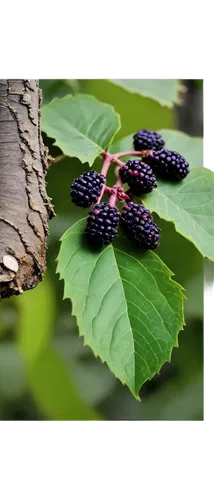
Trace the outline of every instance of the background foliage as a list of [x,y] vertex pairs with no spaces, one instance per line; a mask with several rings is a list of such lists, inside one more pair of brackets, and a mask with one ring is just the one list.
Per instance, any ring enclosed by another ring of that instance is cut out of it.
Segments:
[[[174,349],[171,364],[166,363],[159,374],[141,388],[141,403],[135,401],[127,388],[122,386],[99,359],[95,359],[90,349],[83,346],[83,341],[78,335],[75,319],[70,314],[70,304],[68,300],[62,301],[63,285],[56,274],[56,259],[59,249],[59,239],[67,228],[82,215],[82,210],[70,205],[69,193],[70,184],[75,177],[86,169],[77,159],[67,158],[51,166],[47,177],[49,195],[53,197],[57,217],[50,222],[50,234],[48,244],[48,269],[44,282],[35,289],[23,295],[1,304],[0,328],[1,334],[0,381],[1,419],[52,419],[56,420],[121,419],[162,420],[201,420],[203,416],[203,343],[202,337],[203,305],[203,268],[202,257],[193,245],[176,232],[173,223],[158,220],[162,233],[161,244],[157,253],[175,274],[176,281],[184,286],[188,299],[185,303],[185,315],[187,326],[179,335],[179,349]],[[111,104],[121,116],[122,127],[116,139],[127,136],[139,128],[164,129],[179,128],[179,118],[180,108],[172,107],[173,103],[178,101],[179,93],[173,94],[170,103],[168,88],[161,89],[163,106],[156,100],[157,95],[146,97],[145,87],[140,89],[135,86],[127,91],[121,83],[117,85],[110,81],[98,80],[75,81],[53,80],[41,80],[40,85],[43,89],[45,103],[49,102],[53,97],[79,93],[95,95],[101,102]],[[51,146],[53,141],[44,136],[45,141],[51,148],[51,153],[54,157],[62,152],[55,146]],[[184,155],[188,145],[182,142],[184,138],[181,134],[182,148],[178,151]],[[96,159],[96,166],[100,169],[100,160]],[[194,152],[197,148],[198,139],[195,139]],[[197,166],[202,166],[200,157]],[[173,88],[179,90],[177,82]]]

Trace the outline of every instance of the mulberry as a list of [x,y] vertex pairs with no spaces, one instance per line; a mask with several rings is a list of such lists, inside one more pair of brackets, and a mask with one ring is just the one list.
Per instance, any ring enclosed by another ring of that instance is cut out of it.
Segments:
[[161,135],[156,132],[147,130],[140,130],[133,136],[134,142],[134,146],[135,150],[139,151],[146,150],[159,150],[163,148],[165,143]]
[[89,213],[89,215],[87,219],[87,223],[85,231],[85,235],[88,241],[97,245],[107,245],[113,240],[117,233],[117,228],[119,221],[119,216],[120,214],[117,207],[111,207],[108,202],[103,202],[95,205]]
[[128,184],[131,189],[132,193],[138,195],[148,193],[152,191],[152,189],[157,187],[156,178],[150,166],[145,163],[141,160],[129,160],[124,166],[120,167],[120,175],[123,182]]
[[70,193],[73,203],[80,207],[84,208],[88,208],[94,203],[95,203],[99,196],[102,188],[106,181],[105,177],[93,170],[84,173],[74,180],[72,184]]
[[168,149],[161,149],[163,150],[153,152],[143,160],[154,170],[157,175],[163,178],[170,180],[179,181],[183,179],[188,175],[189,171],[189,165],[186,161],[183,156],[176,152],[167,150]]
[[160,230],[154,222],[150,211],[145,208],[144,205],[135,203],[131,201],[127,204],[124,207],[120,217],[120,222],[128,238],[135,241],[137,245],[146,249],[154,249],[158,246],[159,242],[160,234]]

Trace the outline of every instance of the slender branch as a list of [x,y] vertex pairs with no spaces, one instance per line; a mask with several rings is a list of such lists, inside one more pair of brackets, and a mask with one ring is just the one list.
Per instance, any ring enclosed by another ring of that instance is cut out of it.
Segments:
[[114,155],[114,159],[112,161],[117,164],[117,165],[121,167],[125,165],[125,163],[120,160],[115,156]]
[[[104,155],[105,154],[101,155],[104,157],[104,162],[101,170],[101,174],[105,177],[106,177],[109,168],[111,164],[111,159],[108,154]],[[101,200],[103,196],[106,189],[106,185],[104,184],[103,184],[99,198],[98,198],[96,203],[100,203]]]
[[54,160],[54,164],[63,160],[66,158],[66,155],[65,155],[61,154],[63,155],[58,155]]
[[126,151],[124,152],[120,152],[115,154],[114,156],[115,158],[119,158],[125,156],[142,156],[142,151]]
[[104,160],[104,162],[100,173],[105,177],[106,177],[109,168],[112,160],[111,157],[107,156],[106,156]]
[[[105,184],[102,189],[99,197],[96,203],[100,202],[105,192],[109,195],[109,205],[113,207],[115,206],[117,200],[122,201],[128,200],[132,199],[126,194],[122,185],[122,180],[119,173],[119,169],[117,169],[117,183],[111,188],[107,188]],[[109,168],[112,162],[121,167],[126,164],[119,159],[119,157],[130,155],[137,156],[142,155],[142,152],[134,151],[130,151],[113,154],[109,153],[105,151],[101,154],[104,160],[103,166],[100,173],[106,177]]]
[[117,199],[118,188],[122,188],[122,180],[118,172],[118,176],[117,181],[115,185],[112,189],[112,193],[109,199],[109,205],[112,207],[114,207],[116,203]]
[[112,193],[112,187],[106,186],[105,184],[105,188],[104,193],[106,193],[109,197]]

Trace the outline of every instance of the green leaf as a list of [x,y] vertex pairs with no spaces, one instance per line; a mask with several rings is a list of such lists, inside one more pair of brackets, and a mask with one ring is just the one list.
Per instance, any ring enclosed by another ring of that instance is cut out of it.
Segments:
[[58,97],[61,98],[68,94],[72,94],[75,89],[75,80],[55,79],[57,80],[51,79],[40,79],[39,82],[39,86],[42,90],[43,102],[43,104],[46,104],[51,101],[54,97]]
[[[190,167],[203,167],[203,138],[192,137],[188,136],[188,135],[175,130],[157,130],[163,137],[165,141],[165,146],[167,149],[176,151],[182,155],[183,155],[190,165]],[[133,150],[133,134],[134,133],[111,145],[110,152],[115,153],[120,151]]]
[[101,103],[91,96],[80,94],[73,97],[71,94],[61,99],[57,98],[53,99],[50,103],[42,107],[41,120],[42,118],[42,130],[55,139],[55,144],[62,150],[65,155],[78,158],[83,163],[88,162],[91,167],[98,155],[109,146],[120,127],[119,115],[115,112],[113,107],[109,105]]
[[179,91],[183,89],[178,80],[172,79],[110,79],[111,82],[118,86],[131,93],[135,93],[143,96],[148,97],[157,101],[162,105],[171,108],[173,104],[178,102],[178,97]]
[[143,203],[152,211],[157,213],[160,217],[173,222],[177,231],[193,243],[202,255],[214,261],[214,173],[208,169],[202,168],[194,168],[189,174],[184,181],[178,183],[174,183],[158,180],[158,188],[148,195],[143,198]]
[[150,251],[143,253],[131,248],[122,236],[118,236],[114,246],[110,245],[100,252],[90,251],[84,242],[82,235],[86,220],[81,220],[68,229],[61,240],[57,271],[65,282],[64,293],[64,298],[70,298],[72,302],[72,312],[77,318],[80,334],[84,338],[85,344],[91,347],[95,355],[100,357],[102,361],[107,363],[110,369],[122,383],[127,385],[136,398],[143,383],[159,371],[163,363],[170,360],[172,348],[178,345],[177,334],[183,326],[183,298],[182,287],[171,279],[172,273],[165,265],[156,254]]
[[122,127],[118,134],[118,139],[126,136],[136,130],[143,127],[148,129],[155,130],[162,128],[167,129],[173,128],[173,124],[174,122],[172,109],[165,106],[161,106],[158,102],[150,98],[141,96],[137,94],[132,94],[120,87],[107,80],[87,79],[89,80],[81,80],[81,88],[83,93],[95,96],[99,101],[107,103],[114,106],[115,109],[119,114],[121,118]]

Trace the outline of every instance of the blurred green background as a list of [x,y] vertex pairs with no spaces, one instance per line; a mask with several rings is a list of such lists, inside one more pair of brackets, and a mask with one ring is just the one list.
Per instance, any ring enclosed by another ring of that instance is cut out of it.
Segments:
[[[55,273],[56,269],[56,259],[59,249],[59,239],[66,229],[83,214],[81,210],[71,204],[69,195],[70,185],[74,178],[87,169],[87,165],[82,165],[78,160],[67,158],[50,166],[47,178],[48,194],[52,197],[57,217],[50,221],[50,234],[48,240],[47,270],[44,281],[36,288],[10,300],[3,300],[0,305],[0,419],[6,420],[203,420],[203,260],[192,244],[176,233],[173,224],[158,220],[158,224],[162,230],[161,244],[158,250],[159,255],[175,274],[175,279],[186,288],[185,315],[187,326],[179,335],[179,348],[174,349],[171,364],[167,363],[162,367],[161,372],[143,386],[140,393],[141,403],[137,402],[129,392],[93,354],[91,350],[83,345],[83,339],[79,337],[75,319],[71,315],[71,306],[69,300],[63,301],[63,284]],[[182,82],[186,87],[182,105],[169,109],[150,99],[128,93],[105,80],[40,80],[40,86],[43,90],[43,102],[47,103],[55,96],[61,97],[69,93],[84,92],[96,96],[100,101],[112,104],[121,116],[122,127],[117,138],[125,136],[142,127],[157,130],[161,128],[174,128],[196,136],[203,136],[203,82],[199,80],[190,80]],[[44,140],[54,157],[61,153],[44,134]],[[100,169],[100,159],[96,163],[96,168]]]

